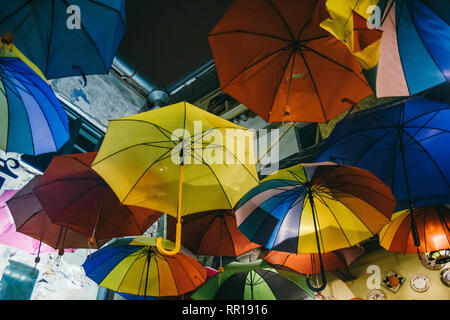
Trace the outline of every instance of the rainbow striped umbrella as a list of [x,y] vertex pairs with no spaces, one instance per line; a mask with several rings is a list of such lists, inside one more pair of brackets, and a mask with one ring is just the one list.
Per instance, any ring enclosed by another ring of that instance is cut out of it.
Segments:
[[383,33],[381,40],[376,86],[377,97],[398,96],[410,96],[450,80],[450,5],[449,1],[429,0],[425,1],[413,0],[381,0],[379,6],[385,8],[381,22],[381,29]]
[[36,155],[58,151],[69,139],[69,125],[67,116],[62,106],[49,85],[20,58],[0,56],[0,149],[9,152],[14,152],[32,155]]
[[[165,255],[159,252],[156,247],[156,238],[139,236],[137,237],[118,238],[108,245],[90,255],[83,265],[86,275],[101,286],[118,292],[142,296],[160,297],[167,296],[177,296],[194,290],[207,280],[207,271],[198,261],[191,257],[182,253],[171,256]],[[169,248],[174,246],[173,242],[165,240],[164,246]]]

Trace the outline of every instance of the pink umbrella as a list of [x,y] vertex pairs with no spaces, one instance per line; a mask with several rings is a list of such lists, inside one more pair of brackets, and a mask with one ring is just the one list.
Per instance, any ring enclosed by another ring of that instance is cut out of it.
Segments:
[[[10,246],[21,250],[31,254],[48,253],[55,253],[59,250],[54,249],[46,244],[42,243],[38,240],[16,231],[15,223],[7,206],[6,202],[18,192],[18,190],[5,190],[0,196],[0,244]],[[74,252],[74,249],[66,249],[65,252]]]

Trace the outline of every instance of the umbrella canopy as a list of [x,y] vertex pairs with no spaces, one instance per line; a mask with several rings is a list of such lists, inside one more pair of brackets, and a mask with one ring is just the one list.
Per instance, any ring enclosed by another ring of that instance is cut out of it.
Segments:
[[[248,240],[237,227],[235,215],[232,210],[218,210],[194,214],[183,217],[182,245],[188,249],[193,253],[197,255],[228,257],[235,257],[259,247],[259,245]],[[167,234],[168,239],[175,240],[176,226],[175,219],[168,217]]]
[[[119,292],[142,296],[160,297],[165,296],[177,296],[194,290],[206,281],[207,273],[206,269],[195,259],[182,253],[171,256],[161,254],[156,247],[156,238],[140,237],[136,237],[116,239],[110,244],[95,252],[88,257],[83,265],[86,275],[101,286]],[[164,247],[169,247],[175,244],[165,239]]]
[[44,80],[47,81],[47,80],[39,68],[33,63],[12,43],[13,39],[12,37],[8,38],[7,34],[4,38],[0,37],[0,56],[3,57],[7,57],[18,58],[25,62],[30,68]]
[[161,213],[148,209],[139,207],[122,205],[114,193],[100,176],[94,171],[90,167],[97,153],[85,153],[83,154],[63,155],[54,157],[41,178],[33,189],[33,193],[38,199],[49,218],[54,223],[91,237],[91,242],[101,239],[109,239],[122,236],[141,235],[160,217]]
[[[302,274],[308,274],[306,275],[316,274],[320,272],[319,268],[320,264],[318,254],[310,253],[312,254],[299,254],[277,251],[269,251],[264,260],[275,268],[284,269]],[[365,250],[354,245],[353,247],[330,252],[322,254],[322,260],[325,271],[340,269],[347,269],[359,256],[365,252]]]
[[450,203],[450,149],[446,147],[450,142],[450,106],[439,102],[419,97],[415,97],[402,101],[393,103],[356,113],[339,122],[328,139],[316,160],[321,161],[335,161],[343,164],[355,166],[368,170],[391,187],[393,193],[397,200],[397,211],[409,208],[412,212],[413,208],[438,203]]
[[423,1],[415,0],[381,0],[380,5],[386,8],[383,16],[381,28],[383,32],[380,48],[380,56],[377,75],[376,91],[377,97],[396,96],[407,96],[415,94],[450,80],[450,28],[450,4],[446,1],[427,0]]
[[[368,171],[359,168],[339,165],[328,162],[309,164],[301,164],[282,170],[264,179],[260,184],[245,195],[237,205],[236,214],[238,228],[251,240],[271,250],[296,253],[309,253],[328,252],[352,246],[375,235],[389,222],[395,206],[395,200],[388,186],[383,183]],[[320,248],[316,242],[316,232],[320,240]]]
[[0,244],[1,244],[16,248],[30,254],[56,253],[58,251],[53,248],[29,236],[19,232],[17,232],[15,224],[13,218],[9,209],[5,202],[15,195],[19,191],[15,190],[6,190],[0,197]]
[[69,126],[67,116],[62,106],[49,85],[22,60],[16,57],[0,57],[0,149],[5,151],[36,155],[58,151],[69,140]]
[[434,206],[428,206],[414,209],[414,213],[415,221],[420,239],[420,247],[415,247],[411,227],[411,216],[408,211],[396,213],[394,219],[381,230],[380,235],[380,245],[389,251],[402,253],[431,252],[448,249],[450,248],[450,209],[443,205],[438,205]]
[[322,253],[352,246],[377,234],[385,224],[389,222],[395,206],[395,200],[389,188],[372,174],[359,168],[339,165],[329,162],[323,163],[301,164],[282,170],[264,179],[261,184],[249,191],[237,204],[236,215],[238,228],[251,240],[271,250],[296,253],[318,253],[322,279],[322,286],[313,290],[321,291],[326,285],[325,274],[322,259]]
[[44,74],[48,79],[84,75],[109,73],[110,69],[126,27],[125,6],[125,0],[83,0],[73,1],[57,0],[53,1],[31,0],[19,0],[15,1],[3,1],[0,6],[0,35],[8,34],[13,36],[14,43]]
[[326,3],[327,10],[331,16],[319,25],[332,34],[338,39],[342,41],[350,50],[359,64],[366,79],[370,85],[373,92],[375,92],[376,85],[377,67],[379,59],[379,50],[381,42],[382,31],[376,28],[370,22],[371,10],[369,10],[371,6],[377,5],[380,0],[327,0]]
[[341,100],[346,99],[356,102],[372,94],[371,90],[365,79],[357,62],[348,48],[331,34],[319,26],[321,22],[329,17],[324,1],[236,0],[211,32],[209,38],[222,90],[235,98],[265,120],[272,122],[276,121],[327,122],[352,106]]
[[[223,274],[219,274],[210,279],[199,289],[191,296],[195,300],[312,300],[313,295],[311,291],[307,289],[304,278],[299,278],[296,282],[282,275],[262,260],[257,260],[249,263],[232,262],[225,266]],[[222,277],[219,282],[217,277]]]
[[100,239],[95,239],[89,246],[89,236],[59,225],[53,224],[44,210],[41,204],[33,192],[34,187],[38,184],[40,176],[36,176],[25,186],[10,199],[7,201],[7,205],[15,222],[16,230],[33,238],[43,242],[56,249],[77,248],[100,248],[112,238]]
[[[243,194],[259,183],[259,179],[256,171],[253,150],[253,132],[185,102],[172,105],[131,116],[110,121],[107,132],[98,154],[92,166],[113,189],[122,203],[150,208],[177,217],[177,244],[174,254],[179,250],[181,242],[181,216],[219,209],[232,209]],[[163,253],[170,254],[164,248],[158,247]]]

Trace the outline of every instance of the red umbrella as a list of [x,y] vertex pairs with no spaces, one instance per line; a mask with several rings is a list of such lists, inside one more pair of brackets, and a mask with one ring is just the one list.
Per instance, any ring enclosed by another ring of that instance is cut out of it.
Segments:
[[[195,254],[199,255],[229,257],[235,257],[261,246],[252,242],[245,237],[237,227],[235,215],[233,211],[229,210],[217,210],[215,211],[209,211],[190,215],[183,217],[182,245]],[[175,232],[176,222],[174,218],[168,216],[168,237],[171,241],[175,239]]]
[[[271,250],[264,258],[265,261],[277,268],[286,269],[289,271],[293,271],[298,273],[312,275],[320,272],[319,258],[318,254],[298,254]],[[329,252],[322,254],[322,261],[325,271],[340,269],[347,269],[359,256],[365,252],[365,250],[357,246],[353,246],[354,247]]]
[[320,27],[320,23],[329,17],[324,0],[315,1],[259,0],[235,0],[228,10],[209,35],[209,42],[212,50],[221,87],[223,91],[229,94],[267,121],[274,122],[294,121],[301,122],[327,122],[353,106],[345,101],[357,102],[373,93],[363,76],[359,65],[348,48],[342,42]]
[[[72,248],[88,248],[88,244],[89,236],[75,231],[68,228],[53,224],[43,209],[41,204],[34,194],[33,189],[39,181],[40,176],[36,176],[24,187],[9,200],[8,199],[7,204],[15,223],[17,231],[32,237],[56,249],[60,249],[60,255],[65,251],[61,249]],[[99,248],[110,240],[111,238],[105,239],[97,239],[92,243],[91,248]]]
[[122,205],[113,191],[99,175],[91,169],[91,165],[96,156],[96,152],[81,154],[55,156],[49,166],[33,190],[45,211],[52,222],[92,237],[90,241],[97,239],[103,239],[126,236],[141,235],[161,216],[161,212],[139,207]]

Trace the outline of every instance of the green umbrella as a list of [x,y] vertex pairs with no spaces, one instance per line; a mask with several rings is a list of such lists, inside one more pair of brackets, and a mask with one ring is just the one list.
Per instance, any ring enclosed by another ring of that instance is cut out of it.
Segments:
[[313,300],[313,292],[307,288],[306,279],[300,276],[287,277],[271,267],[264,260],[257,260],[249,263],[236,262],[232,262],[225,266],[223,273],[218,273],[207,282],[192,295],[193,300]]

